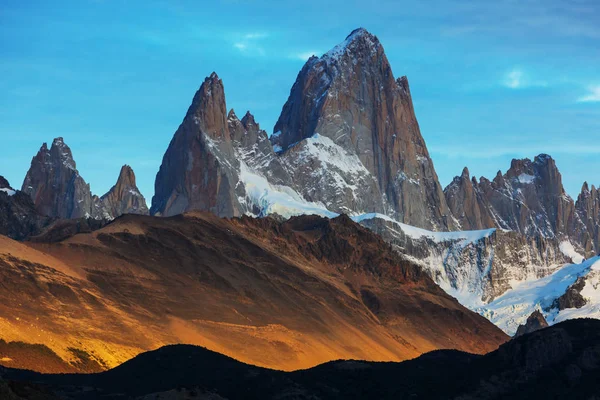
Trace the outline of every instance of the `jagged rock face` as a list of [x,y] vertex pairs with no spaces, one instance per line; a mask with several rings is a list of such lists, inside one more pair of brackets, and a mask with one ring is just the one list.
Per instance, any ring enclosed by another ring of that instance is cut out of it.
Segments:
[[496,227],[521,233],[529,237],[540,235],[547,238],[566,238],[577,223],[575,216],[575,209],[573,201],[565,192],[560,174],[553,159],[549,155],[541,154],[532,161],[528,159],[514,160],[504,176],[499,172],[492,181],[482,177],[478,182],[474,179],[469,182],[468,171],[463,171],[462,177],[456,177],[450,185],[444,190],[447,201],[452,212],[460,222],[462,229],[481,229]]
[[580,230],[574,229],[572,234],[583,247],[586,254],[587,255],[600,253],[600,191],[593,184],[590,191],[587,181],[585,182],[579,195],[575,205],[577,216],[585,228]]
[[[408,82],[405,77],[395,80],[382,46],[377,38],[362,28],[351,33],[345,41],[320,58],[313,57],[309,59],[299,74],[280,116],[271,139],[276,151],[283,153],[288,165],[310,164],[312,169],[322,169],[319,176],[312,175],[309,180],[331,188],[310,194],[310,199],[330,206],[332,211],[341,212],[381,212],[413,225],[434,229],[454,227],[440,186],[414,113]],[[333,148],[336,153],[347,153],[361,162],[347,177],[341,174],[341,168],[330,173],[329,166],[316,156],[307,157],[306,140],[312,138],[318,140],[322,137],[329,141],[319,146]],[[295,164],[291,158],[299,159]]]
[[22,191],[17,191],[12,188],[9,183],[4,177],[0,176],[0,235],[4,235],[14,239],[20,240],[30,236],[36,234],[51,221],[51,218],[39,214],[36,209],[30,197]]
[[152,200],[151,214],[167,216],[179,214],[188,210],[204,210],[212,212],[219,216],[229,217],[241,215],[245,210],[238,200],[244,196],[244,187],[238,184],[239,162],[236,158],[229,131],[223,84],[214,72],[201,86],[195,95],[191,105],[183,121],[177,130],[165,154],[155,182],[155,194]]
[[471,179],[467,168],[465,167],[460,177],[455,177],[453,181],[443,190],[450,209],[462,228],[467,229],[483,229],[497,227],[489,205],[483,195],[475,178]]
[[519,326],[516,333],[514,337],[517,337],[540,330],[549,326],[546,320],[539,310],[536,310],[529,316],[525,324]]
[[93,217],[94,211],[92,196],[89,186],[78,173],[70,148],[64,142],[60,136],[54,140],[49,150],[46,143],[43,144],[36,156],[32,159],[31,166],[23,182],[22,191],[30,196],[38,212],[44,216],[63,218],[76,218]]
[[414,237],[404,231],[405,227],[379,218],[363,220],[361,224],[376,232],[395,247],[401,254],[416,262],[447,292],[458,299],[461,303],[472,309],[476,309],[498,297],[510,289],[512,283],[545,277],[568,262],[567,257],[561,252],[559,240],[541,237],[527,238],[515,232],[495,231],[466,232],[455,238],[450,235],[436,240],[426,237]]
[[241,162],[240,167],[240,173],[243,174],[248,168],[263,175],[271,184],[289,186],[293,185],[291,177],[284,168],[281,161],[276,155],[266,133],[255,120],[254,116],[248,111],[240,121],[234,111],[230,110],[227,121],[231,138],[237,159]]
[[111,219],[124,214],[148,214],[148,209],[144,198],[137,187],[135,175],[131,167],[125,164],[121,169],[117,182],[107,193],[100,198],[96,200],[95,205],[97,214],[102,216],[106,219]]

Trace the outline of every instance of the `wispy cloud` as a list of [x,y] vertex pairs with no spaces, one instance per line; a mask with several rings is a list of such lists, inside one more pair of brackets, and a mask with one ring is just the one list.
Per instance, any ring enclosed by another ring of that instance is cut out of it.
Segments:
[[307,61],[310,57],[314,55],[317,56],[323,52],[315,51],[301,51],[299,52],[290,53],[289,58],[292,59],[304,61]]
[[512,89],[522,89],[530,87],[544,87],[548,86],[548,82],[541,80],[535,80],[527,73],[523,69],[515,67],[506,73],[501,83],[506,87]]
[[263,56],[267,53],[264,48],[261,44],[261,41],[269,36],[266,32],[251,32],[245,34],[240,38],[239,38],[233,43],[233,47],[243,53],[250,55],[258,55]]
[[588,89],[588,94],[587,94],[583,96],[578,99],[578,102],[600,102],[600,85],[596,85],[594,86],[590,86]]

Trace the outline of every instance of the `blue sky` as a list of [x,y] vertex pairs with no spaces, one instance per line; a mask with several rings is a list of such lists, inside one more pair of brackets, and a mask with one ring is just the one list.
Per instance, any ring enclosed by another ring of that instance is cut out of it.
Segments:
[[493,177],[498,170],[506,171],[512,158],[532,157],[544,151],[556,159],[569,194],[576,197],[584,180],[600,186],[600,4],[597,0],[429,1],[217,1],[3,0],[0,6],[0,173],[19,188],[32,158],[42,143],[62,135],[73,151],[79,171],[95,193],[101,195],[115,183],[121,164],[131,164],[138,178],[138,185],[150,203],[155,176],[168,144],[203,79],[215,70],[224,81],[228,108],[234,108],[239,116],[249,109],[270,134],[300,68],[311,53],[319,55],[343,40],[352,29],[363,26],[380,38],[396,76],[408,75],[419,123],[443,186],[467,165],[473,175]]

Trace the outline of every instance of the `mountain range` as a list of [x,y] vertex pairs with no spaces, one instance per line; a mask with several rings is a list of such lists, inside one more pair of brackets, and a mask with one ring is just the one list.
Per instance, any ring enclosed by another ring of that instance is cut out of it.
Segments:
[[[8,348],[20,355],[13,344],[34,336],[48,357],[66,362],[52,371],[95,370],[116,365],[138,353],[167,343],[193,342],[256,365],[285,369],[304,368],[337,358],[404,360],[434,349],[451,348],[480,353],[491,351],[508,338],[478,314],[483,315],[511,335],[538,309],[551,324],[572,317],[600,315],[599,253],[600,249],[600,190],[585,183],[576,201],[566,194],[554,159],[543,153],[533,159],[513,160],[507,172],[492,179],[471,177],[466,167],[445,189],[441,186],[418,124],[407,77],[395,78],[379,39],[360,27],[322,57],[311,57],[300,71],[270,137],[248,111],[241,119],[226,105],[224,84],[215,72],[203,81],[167,148],[157,175],[150,209],[137,188],[132,168],[124,165],[114,187],[98,198],[78,172],[72,153],[61,137],[39,149],[19,191],[0,178],[0,213],[1,255],[7,288],[2,296],[19,307],[3,307],[0,319]],[[36,367],[26,355],[19,366]]]

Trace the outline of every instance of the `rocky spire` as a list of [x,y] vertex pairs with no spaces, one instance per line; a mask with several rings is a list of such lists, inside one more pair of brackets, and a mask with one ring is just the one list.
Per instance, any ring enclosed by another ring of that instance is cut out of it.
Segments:
[[333,143],[327,146],[333,151],[358,158],[357,171],[364,167],[365,173],[344,178],[342,172],[329,173],[330,168],[315,161],[324,173],[320,175],[321,184],[326,190],[304,194],[312,200],[330,204],[334,211],[343,212],[385,212],[403,222],[426,228],[443,229],[455,227],[417,122],[406,77],[395,79],[383,48],[378,38],[361,28],[354,31],[340,44],[319,58],[311,57],[301,70],[278,119],[271,140],[275,148],[283,152],[290,149],[292,144],[301,143],[287,157],[293,157],[294,151],[305,158],[310,151],[302,141],[318,135]]
[[448,185],[444,190],[447,203],[453,215],[459,222],[461,229],[466,230],[475,230],[491,228],[496,226],[493,216],[490,212],[487,205],[481,195],[481,191],[475,178],[471,179],[469,171],[466,166],[460,176],[455,177],[450,185]]
[[52,217],[65,218],[73,218],[92,217],[93,212],[92,197],[89,186],[78,173],[70,148],[64,142],[63,137],[57,137],[53,142],[49,150],[46,143],[42,145],[36,156],[32,159],[31,166],[23,182],[22,191],[28,194],[32,199],[36,208],[40,214]]
[[572,235],[578,243],[581,243],[587,256],[600,252],[600,191],[593,184],[590,189],[587,182],[585,182],[575,204],[575,207],[578,218],[586,228],[578,230],[575,229]]
[[124,214],[148,214],[148,209],[144,198],[137,187],[135,175],[132,169],[129,165],[124,165],[121,169],[117,182],[110,190],[97,201],[97,206],[99,209],[99,214],[108,219],[112,219]]
[[165,154],[155,182],[155,194],[152,200],[151,214],[167,216],[178,214],[190,210],[201,210],[210,211],[220,216],[230,217],[240,215],[245,211],[238,199],[244,196],[243,187],[238,184],[239,161],[235,157],[228,125],[224,88],[221,80],[214,71],[203,83],[195,95],[184,119],[175,133]]

